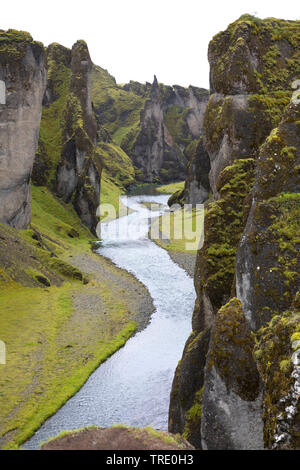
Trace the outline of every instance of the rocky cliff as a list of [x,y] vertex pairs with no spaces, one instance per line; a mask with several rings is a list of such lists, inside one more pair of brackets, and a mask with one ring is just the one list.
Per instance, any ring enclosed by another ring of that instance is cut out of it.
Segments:
[[74,207],[83,222],[93,233],[97,224],[96,212],[100,202],[100,181],[102,168],[101,159],[96,149],[96,144],[98,140],[98,128],[91,101],[91,79],[92,63],[86,43],[79,40],[70,50],[58,44],[51,44],[47,50],[48,74],[48,81],[43,103],[43,110],[39,146],[33,172],[33,183],[40,185],[50,185],[65,202],[72,201]]
[[12,30],[4,31],[0,30],[0,169],[0,222],[22,230],[27,227],[31,219],[31,203],[30,180],[35,154],[37,148],[41,114],[41,108],[46,82],[46,73],[43,44],[34,41],[28,33]]
[[187,89],[179,86],[167,86],[159,84],[155,76],[153,84],[148,83],[142,84],[133,81],[123,86],[118,86],[112,76],[99,67],[94,67],[92,77],[93,99],[98,120],[102,127],[106,128],[110,134],[114,143],[120,146],[131,158],[135,167],[137,181],[157,182],[184,179],[186,174],[186,168],[190,155],[190,151],[202,134],[203,120],[209,91],[191,86]]
[[193,331],[187,343],[175,375],[171,397],[169,427],[171,432],[180,432],[196,447],[206,449],[230,449],[299,448],[299,360],[298,356],[299,306],[296,300],[299,289],[299,220],[299,103],[290,101],[293,81],[300,76],[299,56],[300,22],[269,19],[263,20],[244,15],[226,30],[214,37],[209,46],[211,93],[204,119],[203,142],[209,156],[211,168],[209,176],[213,199],[207,208],[205,218],[205,242],[198,254],[195,273],[195,285],[197,296],[193,318]]

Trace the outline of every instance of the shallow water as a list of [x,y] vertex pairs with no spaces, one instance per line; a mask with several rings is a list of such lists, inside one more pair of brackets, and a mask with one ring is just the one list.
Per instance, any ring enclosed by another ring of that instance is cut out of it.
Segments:
[[173,262],[167,252],[148,239],[148,234],[150,217],[155,217],[163,212],[151,212],[139,203],[143,201],[153,201],[166,205],[169,196],[133,196],[123,199],[123,203],[135,211],[129,215],[108,223],[102,227],[102,245],[98,250],[99,254],[109,258],[118,266],[132,273],[147,287],[153,300],[155,311],[147,328],[135,335],[118,351],[95,371],[77,394],[73,397],[54,415],[49,419],[23,447],[27,449],[38,449],[40,443],[63,431],[91,425],[106,427],[119,423],[140,427],[149,426],[162,430],[167,429],[170,392],[176,366],[182,354],[183,347],[191,329],[191,320],[195,297],[193,281],[186,272]]

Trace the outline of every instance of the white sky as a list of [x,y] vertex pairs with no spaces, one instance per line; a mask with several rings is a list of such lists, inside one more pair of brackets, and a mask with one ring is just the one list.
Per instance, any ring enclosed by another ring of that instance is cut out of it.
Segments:
[[118,83],[125,83],[131,79],[143,82],[152,80],[155,73],[160,82],[167,84],[192,85],[208,88],[208,72],[207,51],[208,43],[212,36],[222,30],[244,13],[254,14],[260,18],[271,17],[290,19],[300,19],[300,8],[298,0],[286,0],[279,2],[275,0],[204,0],[51,0],[11,0],[1,4],[0,29],[12,28],[29,31],[36,40],[42,41],[46,45],[56,41],[70,48],[77,39],[83,39],[87,42],[93,62],[108,70],[116,79]]

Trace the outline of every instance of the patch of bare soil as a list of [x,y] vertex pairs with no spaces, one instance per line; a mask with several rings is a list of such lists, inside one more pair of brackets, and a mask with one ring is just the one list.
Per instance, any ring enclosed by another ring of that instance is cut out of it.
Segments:
[[40,450],[193,450],[193,447],[179,435],[175,435],[165,432],[158,432],[147,428],[143,429],[121,427],[103,428],[97,428],[95,427],[71,432],[56,438],[43,445]]

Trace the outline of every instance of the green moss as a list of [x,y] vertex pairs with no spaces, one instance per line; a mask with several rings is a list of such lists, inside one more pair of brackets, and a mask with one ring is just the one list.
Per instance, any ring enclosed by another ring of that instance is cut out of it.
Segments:
[[[263,406],[264,440],[266,448],[272,448],[277,424],[277,417],[281,414],[285,417],[285,404],[281,399],[285,397],[290,391],[294,381],[291,374],[292,370],[291,357],[292,353],[291,342],[291,338],[297,338],[300,322],[300,312],[296,310],[292,311],[283,312],[281,316],[276,315],[266,326],[260,329],[256,336],[255,357],[258,362],[260,374],[265,384],[265,390]],[[289,431],[292,437],[292,442],[295,438],[295,431],[291,428]]]
[[184,424],[183,437],[190,442],[194,435],[199,435],[200,431],[202,412],[202,398],[204,390],[203,386],[195,395],[193,404],[190,409],[186,412],[184,420]]
[[0,30],[0,63],[13,62],[17,63],[23,58],[26,52],[26,48],[28,44],[35,45],[39,45],[41,52],[43,49],[43,45],[39,42],[33,41],[32,36],[28,32],[20,31],[13,29],[9,29],[6,31]]
[[[270,270],[270,265],[263,266],[259,275],[265,280],[263,284],[258,283],[256,287],[256,294],[265,298],[267,290],[268,297],[272,302],[275,310],[280,309],[284,300],[286,306],[291,305],[294,297],[298,289],[299,279],[299,274],[297,268],[297,261],[299,256],[300,210],[300,193],[282,193],[277,196],[268,199],[267,201],[259,202],[255,208],[254,215],[258,228],[252,232],[250,238],[252,252],[257,254],[268,247],[268,259],[274,263]],[[276,275],[277,283],[279,283],[276,289],[269,290],[274,283],[274,275]],[[264,231],[260,230],[259,226],[264,226]],[[281,285],[281,289],[277,288]]]
[[187,118],[189,113],[190,113],[190,109],[186,108],[182,108],[178,106],[170,106],[164,115],[165,122],[168,130],[174,141],[178,145],[182,145],[186,147],[192,142],[193,138],[189,130],[187,122]]
[[[214,66],[212,70],[212,79],[217,91],[221,90],[227,95],[236,84],[242,81],[249,92],[260,93],[270,93],[278,90],[289,89],[291,82],[297,78],[300,69],[299,52],[300,35],[299,30],[299,21],[289,21],[272,18],[261,19],[248,15],[242,15],[238,20],[228,26],[227,30],[216,35],[210,43],[209,48],[210,56],[214,58]],[[249,52],[255,51],[258,60],[255,69],[249,59]],[[282,55],[281,50],[289,52]]]
[[280,362],[279,366],[281,371],[285,373],[292,372],[292,363],[290,359],[286,359],[281,361]]
[[[48,81],[54,100],[49,106],[43,106],[42,116],[40,130],[38,154],[39,158],[45,161],[45,175],[43,175],[41,183],[44,185],[50,181],[54,185],[57,165],[60,159],[63,145],[63,128],[65,123],[64,116],[68,98],[71,76],[71,72],[70,65],[66,59],[70,51],[62,46],[54,44],[49,47],[47,58],[48,68]],[[41,175],[36,175],[34,170],[34,182],[39,183]]]
[[234,161],[233,165],[228,166],[222,171],[217,182],[217,186],[220,196],[219,200],[208,205],[205,215],[205,238],[203,247],[200,251],[198,260],[200,284],[200,288],[206,290],[216,311],[223,303],[225,298],[229,298],[231,294],[231,290],[235,271],[235,260],[237,247],[244,228],[244,219],[250,207],[244,202],[251,189],[254,178],[254,159],[241,159]]
[[185,183],[184,181],[182,182],[172,183],[164,185],[156,186],[155,189],[157,193],[164,194],[171,194],[177,192],[175,191],[180,191],[184,189],[184,185]]

